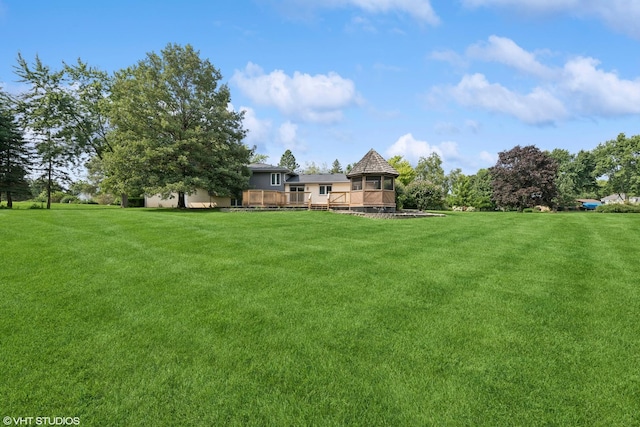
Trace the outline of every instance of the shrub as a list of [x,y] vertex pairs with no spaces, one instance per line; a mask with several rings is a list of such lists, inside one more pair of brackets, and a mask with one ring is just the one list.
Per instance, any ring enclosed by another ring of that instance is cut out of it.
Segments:
[[65,196],[61,198],[60,203],[78,203],[79,201],[78,197],[71,195],[65,195]]
[[405,207],[406,203],[407,196],[406,195],[406,189],[405,185],[400,182],[401,181],[396,180],[395,185],[395,195],[396,207],[398,210],[402,210]]
[[636,205],[617,203],[612,204],[606,204],[596,207],[595,211],[602,213],[640,213],[640,205]]
[[145,201],[144,197],[129,197],[128,200],[128,206],[131,207],[144,207],[145,205]]
[[109,205],[113,203],[115,199],[114,195],[108,194],[103,194],[105,193],[101,194],[96,197],[97,199],[98,204],[103,205]]
[[[62,199],[66,196],[68,195],[63,192],[64,191],[52,191],[51,194],[51,203],[60,203]],[[47,191],[43,190],[34,200],[37,202],[47,202]]]
[[427,181],[414,181],[406,187],[406,207],[411,208],[416,208],[422,210],[440,210],[445,208],[444,194],[442,188]]

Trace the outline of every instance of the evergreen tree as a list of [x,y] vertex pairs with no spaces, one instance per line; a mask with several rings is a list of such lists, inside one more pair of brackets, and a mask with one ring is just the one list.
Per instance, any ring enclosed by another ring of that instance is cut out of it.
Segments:
[[62,71],[53,71],[42,63],[36,55],[34,65],[29,65],[22,56],[18,54],[18,64],[16,72],[23,82],[29,85],[29,89],[23,93],[18,102],[18,110],[22,123],[22,127],[29,130],[32,135],[37,159],[38,170],[47,182],[47,209],[50,209],[52,185],[55,179],[68,180],[68,175],[65,169],[74,158],[73,148],[69,143],[69,136],[66,125],[73,102],[68,90],[64,89],[62,82],[64,74]]
[[300,166],[296,161],[295,157],[291,151],[291,150],[287,149],[283,154],[278,165],[279,166],[284,167],[290,170],[291,171],[296,171],[298,170]]
[[343,173],[343,170],[340,163],[338,159],[334,160],[334,161],[330,170],[330,173],[335,174],[339,174]]
[[23,137],[22,133],[19,129],[12,112],[4,103],[1,98],[7,99],[7,97],[0,97],[0,140],[0,195],[5,192],[7,201],[7,207],[12,209],[14,196],[27,195],[30,193],[29,185],[26,178],[31,165],[32,152]]

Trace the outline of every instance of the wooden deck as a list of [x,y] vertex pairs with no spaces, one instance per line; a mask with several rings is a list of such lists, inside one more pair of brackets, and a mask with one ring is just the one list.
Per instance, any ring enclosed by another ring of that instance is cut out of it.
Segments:
[[287,192],[268,190],[247,190],[243,192],[243,198],[242,207],[276,208],[285,207],[306,208],[317,210],[322,209],[326,210],[335,209],[348,209],[352,207],[395,207],[395,190],[365,190],[334,192],[329,192],[326,203],[313,202],[310,198],[310,192]]

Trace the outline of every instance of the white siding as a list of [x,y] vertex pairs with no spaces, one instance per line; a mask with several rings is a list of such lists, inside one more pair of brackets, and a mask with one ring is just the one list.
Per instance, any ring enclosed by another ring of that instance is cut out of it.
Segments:
[[[185,205],[190,208],[227,207],[231,207],[231,201],[229,197],[220,197],[210,196],[206,190],[198,189],[196,192],[190,195],[185,195]],[[145,196],[145,207],[154,208],[173,208],[177,207],[178,199],[177,193],[172,193],[170,198],[164,199],[159,195],[149,196]]]

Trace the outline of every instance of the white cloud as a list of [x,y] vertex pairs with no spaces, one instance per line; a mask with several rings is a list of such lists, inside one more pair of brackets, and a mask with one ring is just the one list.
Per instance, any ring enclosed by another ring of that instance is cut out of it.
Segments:
[[498,7],[521,11],[525,14],[531,13],[544,14],[554,14],[561,13],[579,17],[594,17],[601,20],[615,30],[624,32],[640,39],[640,27],[638,23],[640,19],[640,2],[633,0],[510,0],[463,0],[463,4],[468,7]]
[[402,136],[392,145],[386,150],[386,154],[389,158],[397,155],[401,155],[411,163],[416,164],[420,157],[428,157],[431,153],[435,152],[441,155],[441,151],[435,147],[430,145],[428,142],[415,139],[411,133],[409,133]]
[[457,68],[465,68],[468,66],[468,62],[463,56],[452,50],[440,50],[434,51],[429,55],[429,58],[434,60],[446,62]]
[[444,88],[444,92],[460,104],[469,107],[479,108],[489,111],[513,116],[526,123],[535,125],[550,124],[567,117],[567,112],[562,102],[545,89],[539,87],[524,95],[513,91],[497,83],[489,83],[484,75],[477,73],[472,75],[465,75],[455,87]]
[[434,125],[435,132],[438,134],[456,134],[460,132],[460,130],[458,127],[455,123],[447,122],[439,122]]
[[466,120],[465,123],[465,128],[471,131],[472,133],[477,134],[481,130],[482,126],[483,125],[479,122],[474,120]]
[[297,130],[297,125],[287,121],[280,126],[278,132],[279,137],[279,141],[288,148],[291,148],[294,144],[295,146]]
[[498,155],[495,153],[490,153],[486,151],[481,151],[479,155],[480,159],[485,163],[491,166],[492,166],[496,164],[498,159]]
[[352,31],[354,32],[359,29],[363,31],[372,33],[376,33],[377,31],[376,27],[372,24],[370,20],[364,17],[356,16],[351,19],[350,23],[346,26],[346,30],[350,32]]
[[245,141],[249,146],[264,144],[269,139],[272,126],[271,120],[262,120],[257,117],[255,112],[251,107],[240,107],[240,111],[244,112],[243,127],[248,130],[247,136],[245,137]]
[[615,72],[601,69],[598,59],[586,57],[578,57],[570,59],[562,66],[551,67],[544,64],[536,58],[536,55],[523,49],[510,39],[491,35],[488,41],[471,45],[466,51],[466,57],[502,63],[509,67],[528,74],[539,81],[526,93],[511,89],[500,83],[490,83],[485,75],[478,73],[465,75],[456,86],[433,87],[427,97],[432,104],[441,103],[443,99],[451,99],[460,105],[512,116],[525,123],[535,125],[549,124],[576,117],[608,117],[640,114],[640,77],[633,79],[622,78]]
[[640,27],[637,22],[640,22],[640,3],[636,0],[610,0],[606,1],[592,0],[591,8],[592,13],[604,20],[611,28],[621,30],[626,33],[631,35],[636,38],[640,38]]
[[248,97],[257,104],[276,107],[285,116],[297,118],[304,121],[313,122],[328,123],[340,121],[343,116],[342,110],[360,102],[359,96],[356,91],[354,82],[335,73],[311,75],[295,71],[292,77],[277,69],[266,75],[259,66],[249,62],[244,70],[235,72],[231,80]]
[[442,157],[443,161],[456,159],[459,158],[458,145],[456,142],[450,141],[444,141],[439,144],[436,148],[436,152],[440,151],[439,152],[440,156]]
[[633,80],[623,80],[617,74],[598,69],[599,61],[592,58],[578,57],[567,62],[564,67],[562,80],[560,84],[562,90],[567,91],[567,98],[571,100],[576,111],[582,114],[593,114],[601,116],[609,116],[633,114],[640,114],[640,77]]
[[439,19],[432,7],[429,0],[339,0],[334,3],[349,5],[353,5],[371,13],[387,13],[397,11],[406,13],[418,20],[426,22],[430,24],[435,25],[439,23]]
[[325,8],[348,7],[356,7],[371,14],[379,14],[397,12],[404,13],[419,21],[429,23],[427,24],[436,25],[440,22],[439,18],[433,9],[429,0],[299,0],[294,3],[303,4],[307,7],[321,7]]
[[526,11],[551,13],[552,12],[566,11],[578,7],[582,3],[586,2],[583,0],[463,0],[463,5],[470,7],[491,7],[495,6],[500,7],[517,7]]
[[437,153],[444,162],[457,159],[459,158],[458,147],[457,143],[449,141],[443,142],[437,145],[432,145],[425,141],[418,140],[410,133],[402,136],[386,150],[385,154],[389,157],[400,155],[414,165],[418,163],[420,157],[427,157],[433,153]]
[[554,73],[553,69],[544,65],[537,60],[534,54],[523,49],[512,40],[507,38],[493,35],[489,37],[488,42],[481,42],[470,46],[467,50],[467,56],[471,58],[501,63],[516,69],[521,72],[541,78],[547,79],[553,77]]

